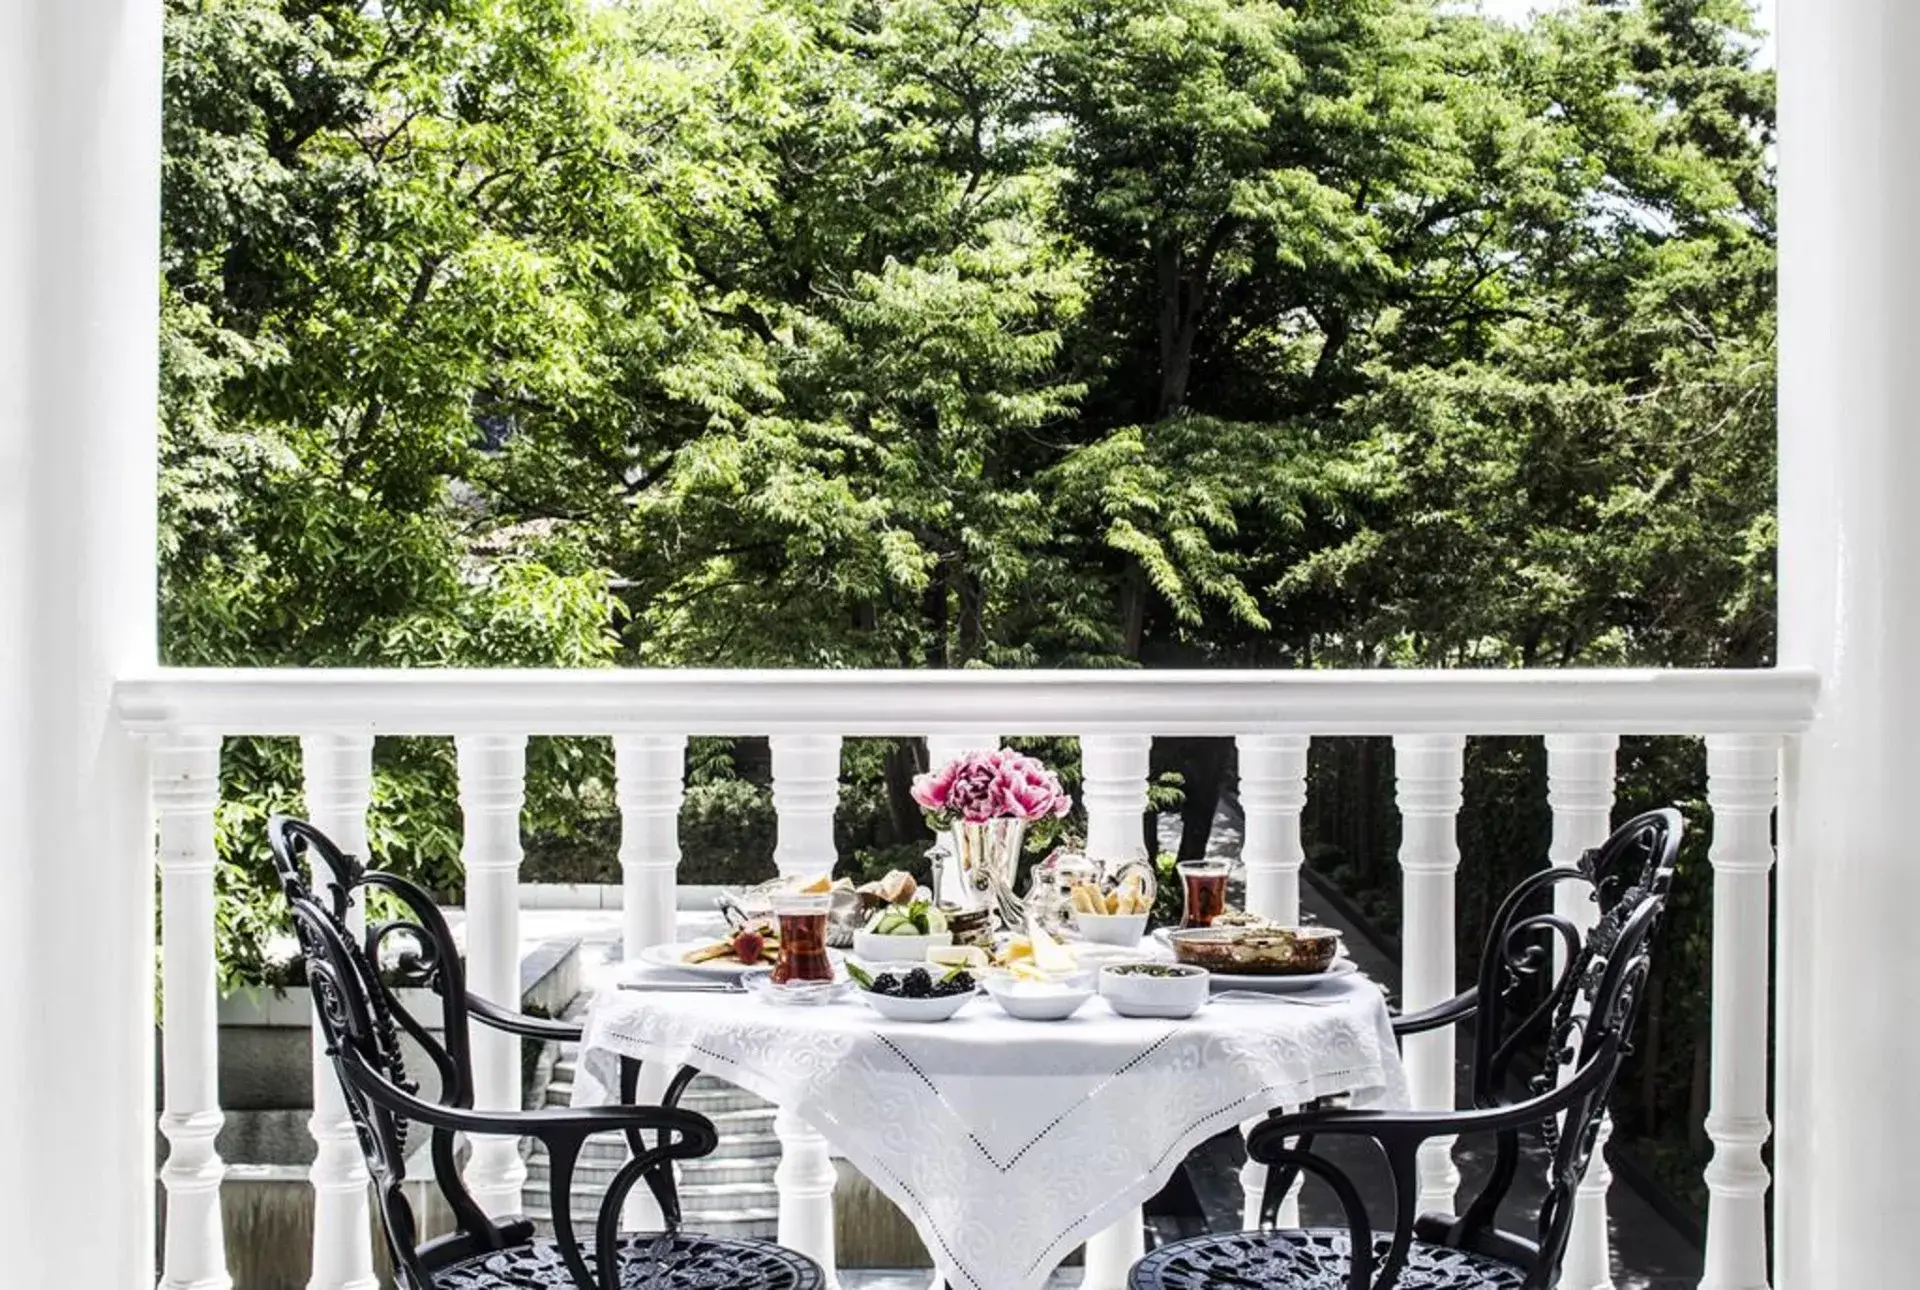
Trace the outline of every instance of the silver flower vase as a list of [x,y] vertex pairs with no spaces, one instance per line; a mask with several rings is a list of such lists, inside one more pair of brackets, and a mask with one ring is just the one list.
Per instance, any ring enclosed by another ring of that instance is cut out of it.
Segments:
[[1025,925],[1024,908],[1014,886],[1028,821],[1011,818],[1000,818],[982,822],[957,822],[949,826],[958,891],[942,892],[944,898],[962,909],[991,909],[1004,927],[1016,931]]

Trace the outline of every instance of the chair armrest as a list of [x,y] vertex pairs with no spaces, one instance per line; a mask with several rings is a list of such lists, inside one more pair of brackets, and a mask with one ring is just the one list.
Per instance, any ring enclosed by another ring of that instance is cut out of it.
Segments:
[[465,995],[467,1010],[473,1018],[494,1029],[523,1037],[558,1042],[580,1042],[583,1032],[581,1025],[566,1021],[532,1017],[494,1004],[469,990]]
[[1471,987],[1451,998],[1417,1012],[1402,1014],[1391,1019],[1393,1033],[1398,1038],[1457,1025],[1477,1014],[1479,1007],[1479,987]]
[[1605,1079],[1621,1040],[1610,1035],[1600,1053],[1577,1076],[1531,1099],[1493,1108],[1435,1111],[1311,1110],[1267,1118],[1247,1133],[1248,1154],[1258,1160],[1261,1147],[1283,1148],[1287,1139],[1305,1135],[1334,1134],[1369,1137],[1385,1147],[1418,1144],[1435,1137],[1514,1131],[1533,1126],[1571,1106]]
[[349,1051],[340,1055],[345,1072],[357,1091],[389,1111],[432,1128],[488,1136],[535,1137],[551,1149],[570,1143],[575,1149],[591,1135],[640,1129],[672,1132],[676,1137],[662,1146],[674,1158],[693,1158],[709,1154],[717,1144],[717,1130],[704,1115],[677,1107],[647,1106],[551,1107],[509,1112],[445,1106],[407,1093],[372,1068],[356,1053]]

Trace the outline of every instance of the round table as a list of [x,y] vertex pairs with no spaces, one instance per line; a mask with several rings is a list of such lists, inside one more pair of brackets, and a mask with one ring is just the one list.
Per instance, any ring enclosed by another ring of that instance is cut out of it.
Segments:
[[1271,1109],[1344,1093],[1359,1106],[1405,1106],[1405,1080],[1382,995],[1365,977],[1349,976],[1300,996],[1218,994],[1190,1020],[1118,1018],[1097,998],[1065,1022],[1013,1021],[982,995],[949,1022],[921,1025],[885,1021],[854,996],[819,1006],[778,1005],[747,994],[686,993],[647,988],[686,978],[629,965],[620,984],[598,991],[587,1017],[574,1093],[576,1105],[613,1101],[621,1056],[640,1059],[656,1072],[689,1065],[752,1092],[819,1133],[905,1212],[952,1290],[1039,1290],[1063,1257],[1107,1228],[1120,1234],[1090,1248],[1086,1290],[1117,1290],[1137,1240],[1138,1212],[1198,1143]]

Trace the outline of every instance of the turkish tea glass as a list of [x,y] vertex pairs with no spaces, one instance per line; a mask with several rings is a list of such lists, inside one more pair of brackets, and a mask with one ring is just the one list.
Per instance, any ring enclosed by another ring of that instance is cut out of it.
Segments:
[[1230,866],[1225,860],[1183,861],[1176,866],[1184,885],[1184,911],[1181,926],[1185,928],[1199,928],[1211,926],[1213,919],[1224,911]]
[[779,943],[777,958],[770,977],[778,985],[794,982],[831,982],[834,978],[833,966],[827,951],[828,924],[831,902],[830,894],[783,893],[774,897],[773,912],[778,925]]

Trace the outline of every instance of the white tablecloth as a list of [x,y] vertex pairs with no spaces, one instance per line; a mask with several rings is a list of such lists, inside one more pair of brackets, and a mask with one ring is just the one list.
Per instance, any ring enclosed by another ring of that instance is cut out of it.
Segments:
[[1188,1021],[1120,1019],[1095,998],[1067,1022],[1031,1023],[1011,1020],[983,996],[946,1024],[889,1023],[854,998],[814,1008],[772,1005],[749,996],[602,989],[587,1016],[574,1104],[604,1104],[616,1096],[619,1055],[696,1067],[793,1111],[818,1131],[906,1213],[954,1290],[1037,1290],[1067,1253],[1159,1190],[1189,1151],[1207,1138],[1273,1108],[1339,1093],[1354,1094],[1355,1105],[1405,1106],[1405,1081],[1382,996],[1365,978],[1351,977],[1307,995],[1312,1004],[1222,994]]

